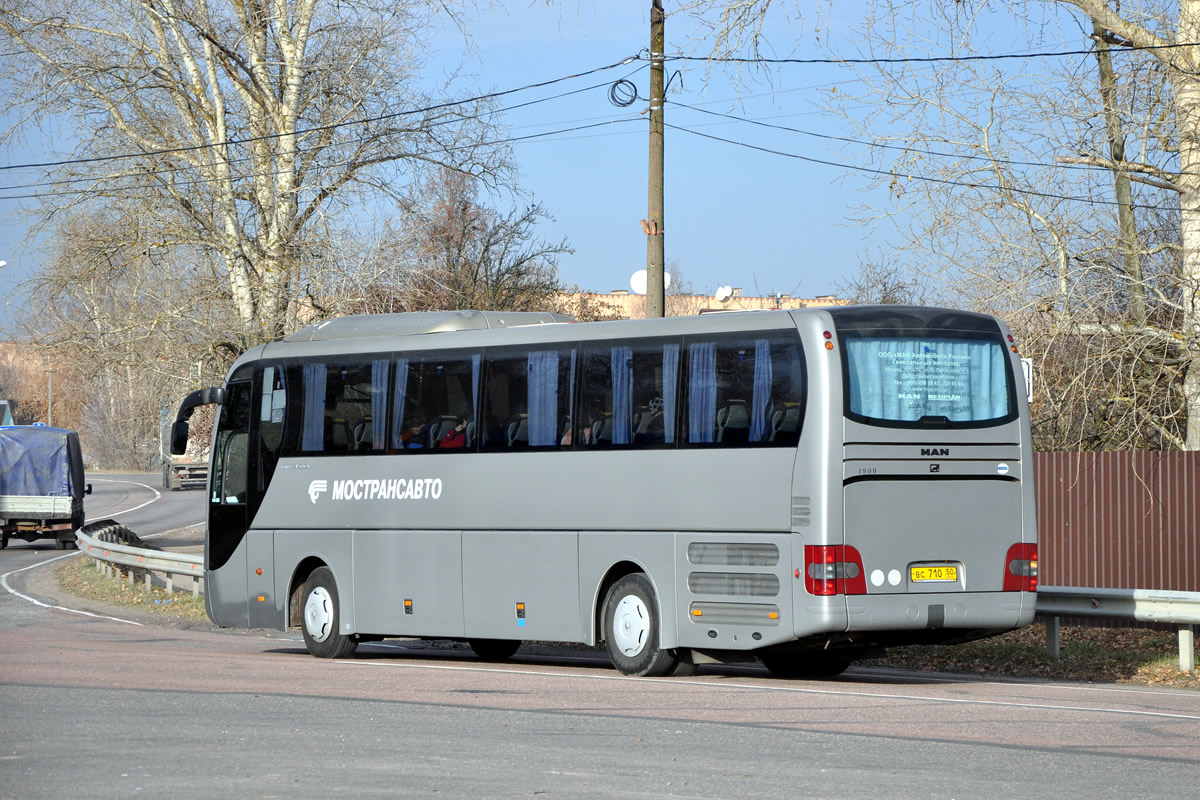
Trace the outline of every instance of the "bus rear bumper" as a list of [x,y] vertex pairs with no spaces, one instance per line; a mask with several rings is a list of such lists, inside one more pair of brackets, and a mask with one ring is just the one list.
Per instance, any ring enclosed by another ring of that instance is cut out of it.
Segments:
[[915,643],[925,640],[933,642],[965,641],[1026,626],[1034,620],[1036,594],[1031,592],[997,592],[965,593],[894,594],[890,595],[848,596],[847,601],[848,620],[847,633],[894,632],[902,638],[907,634],[925,632],[919,636],[910,636]]

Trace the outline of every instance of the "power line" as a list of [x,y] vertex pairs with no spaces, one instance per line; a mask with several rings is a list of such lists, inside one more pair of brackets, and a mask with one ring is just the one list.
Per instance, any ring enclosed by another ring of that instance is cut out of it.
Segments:
[[[860,58],[833,57],[827,58],[774,58],[752,57],[706,57],[677,54],[666,56],[666,60],[715,63],[836,65],[841,64],[900,64],[945,63],[980,61],[1011,60],[1092,55],[1093,49],[1080,50],[998,54],[985,54],[966,56],[941,56],[884,58],[880,57]],[[1111,52],[1155,51],[1200,46],[1200,43],[1178,43],[1172,44],[1122,47]],[[639,54],[638,59],[650,61],[649,55]]]
[[[186,166],[166,166],[148,170],[99,176],[92,175],[4,186],[2,191],[8,191],[118,180],[125,178],[141,178],[178,172]],[[475,114],[432,123],[429,127],[438,127],[450,124],[479,119],[516,110],[609,86],[609,80],[604,82],[488,111],[484,114]],[[327,150],[361,142],[370,137],[361,136],[332,142],[321,149]],[[226,159],[221,162],[230,166],[252,161],[251,155],[238,158]],[[310,152],[311,148],[299,147],[276,155],[301,155]],[[15,199],[16,196],[0,196],[0,200]],[[22,200],[39,195],[21,195]],[[49,196],[60,196],[71,193],[60,192]],[[336,165],[325,165],[326,170]],[[640,67],[631,74],[646,68]],[[238,175],[234,180],[242,179]]]
[[[486,144],[499,145],[525,142],[568,133],[624,123],[642,121],[640,116],[633,116],[520,136],[511,137]],[[60,191],[19,195],[0,196],[0,202],[8,200],[43,199],[58,197],[72,197],[89,193],[85,190],[79,191]],[[104,196],[133,198],[140,189],[153,188],[152,184],[145,183],[132,185],[113,187],[105,190]],[[171,186],[183,188],[217,182],[221,179],[194,178],[175,182]],[[420,157],[431,156],[438,152],[455,152],[481,146],[475,143],[433,151],[414,153],[411,157]],[[279,170],[266,170],[240,175],[239,179],[258,177],[268,177],[280,174]],[[321,169],[330,169],[350,165],[352,161],[343,161],[322,165]],[[318,191],[320,186],[313,187],[301,187],[301,191]],[[131,173],[128,177],[139,177]]]
[[468,104],[497,98],[532,89],[540,88],[623,66],[638,60],[639,55],[633,55],[615,63],[598,67],[581,72],[501,91],[494,92],[454,101],[448,101],[425,107],[342,122],[310,127],[286,133],[267,134],[262,136],[227,140],[220,142],[140,152],[39,163],[0,166],[0,171],[22,169],[43,168],[143,158],[147,156],[189,152],[277,139],[287,136],[297,136],[339,129],[354,125],[366,124],[447,109]]
[[1116,201],[1077,197],[1014,187],[938,178],[917,174],[878,169],[821,159],[774,149],[704,133],[680,126],[667,124],[668,128],[700,137],[769,154],[821,165],[834,167],[886,177],[913,180],[966,188],[1008,191],[1024,195],[1096,205],[1111,206],[1119,205]]
[[[892,145],[821,133],[762,121],[701,108],[676,101],[670,101],[674,105],[701,113],[776,130],[796,133],[825,140],[861,145],[878,149],[895,150],[902,152],[963,160],[981,161],[1012,166],[1022,166],[1068,170],[1093,171],[1098,168],[1091,165],[1059,164],[1013,160],[965,154],[951,153],[897,145]],[[1186,175],[1192,173],[1174,173],[1180,175]]]

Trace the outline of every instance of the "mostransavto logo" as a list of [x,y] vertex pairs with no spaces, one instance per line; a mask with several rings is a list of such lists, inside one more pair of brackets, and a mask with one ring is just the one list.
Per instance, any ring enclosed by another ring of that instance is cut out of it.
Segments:
[[337,501],[356,500],[436,500],[440,498],[443,486],[441,478],[421,478],[405,479],[381,479],[335,480],[330,487],[326,480],[312,481],[309,488],[310,499],[315,503],[322,492],[331,489],[331,499]]

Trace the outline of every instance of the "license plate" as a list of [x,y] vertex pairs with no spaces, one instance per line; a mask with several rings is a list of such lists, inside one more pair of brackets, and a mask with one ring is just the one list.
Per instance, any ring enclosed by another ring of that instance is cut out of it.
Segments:
[[956,582],[958,578],[956,566],[923,566],[910,568],[910,578],[913,583],[930,582]]

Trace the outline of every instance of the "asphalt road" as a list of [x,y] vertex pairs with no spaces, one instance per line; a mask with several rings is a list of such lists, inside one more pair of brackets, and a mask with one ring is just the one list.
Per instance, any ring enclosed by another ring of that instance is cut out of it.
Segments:
[[[1040,797],[1135,798],[1194,797],[1200,758],[1200,692],[1106,685],[992,681],[895,671],[853,669],[837,681],[779,681],[754,668],[712,670],[681,679],[635,679],[619,676],[593,651],[527,646],[505,665],[484,665],[460,647],[443,643],[389,642],[362,647],[354,660],[322,661],[309,657],[298,637],[279,632],[184,629],[121,616],[86,616],[71,598],[59,595],[42,562],[61,556],[48,545],[0,552],[0,759],[0,798],[120,797],[413,797],[958,798]],[[202,512],[202,492],[163,493],[149,505],[117,517],[145,536],[190,523]],[[144,489],[117,483],[91,497],[106,516],[153,497],[156,476],[146,476]],[[195,541],[195,529],[159,539]]]

